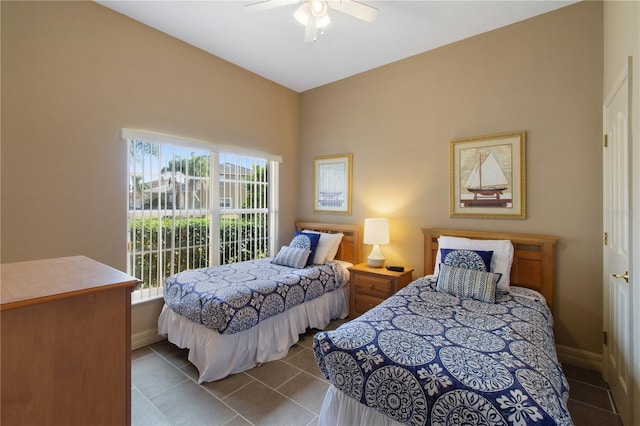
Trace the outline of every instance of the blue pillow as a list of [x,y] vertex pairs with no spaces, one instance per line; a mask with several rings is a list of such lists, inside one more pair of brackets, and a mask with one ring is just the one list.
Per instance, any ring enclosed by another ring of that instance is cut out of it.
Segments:
[[289,247],[303,248],[309,250],[310,254],[306,262],[306,266],[311,265],[313,261],[315,254],[320,238],[320,234],[316,234],[306,233],[296,231],[295,235],[291,242],[290,241]]
[[494,251],[486,251],[463,249],[447,249],[443,248],[441,251],[441,262],[448,265],[458,267],[486,272],[490,272],[491,259]]

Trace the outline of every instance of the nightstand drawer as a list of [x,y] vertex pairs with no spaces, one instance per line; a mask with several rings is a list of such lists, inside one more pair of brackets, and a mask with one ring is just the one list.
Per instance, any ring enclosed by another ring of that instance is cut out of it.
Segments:
[[356,274],[354,278],[354,284],[355,292],[359,295],[366,295],[383,299],[387,298],[390,294],[390,281],[388,278],[384,278],[368,275]]
[[384,268],[373,268],[368,266],[367,263],[361,263],[349,267],[350,273],[350,315],[352,318],[362,314],[382,302],[405,286],[411,281],[413,269],[408,267],[402,272],[390,271]]
[[355,314],[359,315],[367,311],[376,306],[385,300],[385,298],[380,298],[359,294],[355,300]]

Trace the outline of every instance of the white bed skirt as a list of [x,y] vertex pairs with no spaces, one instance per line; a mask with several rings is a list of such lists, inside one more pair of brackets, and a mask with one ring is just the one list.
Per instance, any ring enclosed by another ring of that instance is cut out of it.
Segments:
[[379,426],[403,426],[403,424],[394,420],[382,413],[362,404],[358,401],[340,391],[332,385],[327,390],[319,416],[318,426],[351,426],[356,425]]
[[188,360],[195,365],[199,372],[199,383],[222,379],[228,375],[247,370],[261,363],[283,358],[287,355],[289,348],[299,341],[299,336],[309,328],[324,329],[332,319],[347,317],[349,309],[348,285],[340,289],[327,293],[320,297],[289,309],[280,314],[265,320],[250,329],[235,334],[221,334],[202,325],[197,324],[174,312],[165,304],[158,320],[158,333],[167,336],[168,340],[180,348],[189,348]]

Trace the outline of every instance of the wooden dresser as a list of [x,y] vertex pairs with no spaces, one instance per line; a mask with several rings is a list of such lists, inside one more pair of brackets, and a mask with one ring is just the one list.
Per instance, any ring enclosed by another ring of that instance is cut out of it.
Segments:
[[83,256],[1,264],[1,310],[1,412],[0,421],[3,426],[18,425],[129,425],[131,421],[131,291],[139,280],[124,273]]
[[349,267],[350,273],[350,318],[360,315],[377,305],[411,282],[413,269],[408,267],[402,272],[389,271],[385,268],[373,268],[368,266],[366,262]]

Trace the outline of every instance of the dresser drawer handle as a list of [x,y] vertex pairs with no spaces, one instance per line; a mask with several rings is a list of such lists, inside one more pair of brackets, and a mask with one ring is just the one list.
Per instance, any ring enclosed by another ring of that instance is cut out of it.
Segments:
[[369,285],[369,289],[373,289],[374,287],[374,285],[370,283]]

